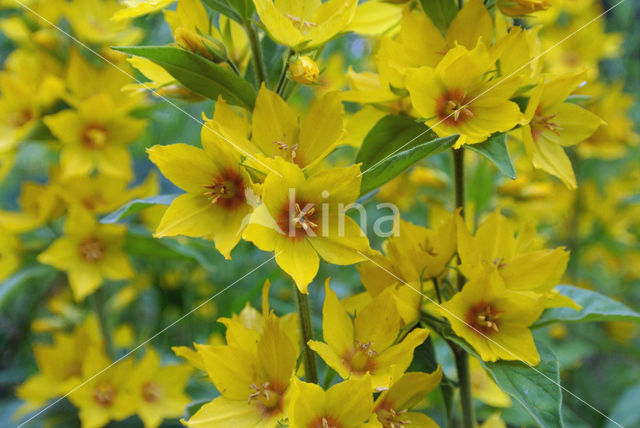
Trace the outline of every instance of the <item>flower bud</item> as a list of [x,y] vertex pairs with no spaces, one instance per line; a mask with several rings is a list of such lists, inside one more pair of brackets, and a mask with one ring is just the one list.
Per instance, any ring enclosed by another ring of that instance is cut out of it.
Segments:
[[289,70],[291,78],[294,81],[301,84],[308,85],[314,83],[319,78],[319,69],[316,63],[308,56],[299,56],[298,58],[290,62],[289,66]]
[[175,31],[174,36],[176,43],[184,49],[197,54],[214,62],[219,63],[224,61],[226,54],[223,47],[196,33],[183,27],[178,27]]
[[551,6],[549,0],[498,0],[498,6],[501,12],[505,15],[514,17],[527,15],[539,11],[547,10]]

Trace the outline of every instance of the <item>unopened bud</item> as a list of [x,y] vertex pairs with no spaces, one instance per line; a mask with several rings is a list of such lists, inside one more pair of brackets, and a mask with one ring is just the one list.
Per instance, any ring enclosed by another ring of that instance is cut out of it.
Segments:
[[216,44],[204,37],[194,32],[183,27],[178,27],[173,34],[176,42],[180,47],[217,63],[223,62],[225,59],[225,52]]
[[308,85],[316,82],[319,76],[319,69],[315,61],[308,56],[299,56],[298,58],[290,62],[289,66],[289,70],[291,78],[294,81],[301,84]]

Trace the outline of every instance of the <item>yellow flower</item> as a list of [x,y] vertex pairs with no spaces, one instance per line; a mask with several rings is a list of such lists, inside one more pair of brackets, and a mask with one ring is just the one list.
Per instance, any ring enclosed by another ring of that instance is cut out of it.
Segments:
[[99,374],[98,373],[109,365],[109,362],[102,352],[92,347],[87,353],[82,365],[82,380],[87,381],[82,387],[77,389],[69,395],[69,399],[79,410],[79,415],[83,428],[100,428],[112,420],[122,420],[134,414],[140,399],[132,393],[132,384],[134,377],[134,369],[133,360],[129,358],[120,361],[112,367]]
[[479,361],[475,358],[471,357],[469,360],[472,395],[472,396],[486,404],[493,407],[502,407],[506,408],[511,407],[512,402],[509,396],[501,390],[485,371]]
[[116,280],[131,278],[134,274],[128,258],[122,248],[126,227],[121,225],[106,225],[100,224],[89,214],[78,209],[71,212],[65,223],[65,234],[52,243],[46,250],[39,254],[38,259],[41,263],[48,264],[67,272],[70,285],[76,301],[81,301],[100,287],[105,279]]
[[569,159],[562,147],[578,144],[586,139],[595,132],[598,127],[606,124],[598,116],[573,103],[564,101],[585,79],[584,73],[573,73],[540,82],[531,96],[525,112],[525,117],[527,124],[522,127],[522,135],[528,155],[534,166],[560,178],[570,188],[577,188],[575,176]]
[[133,393],[138,394],[138,400],[137,413],[143,421],[146,428],[157,428],[165,418],[173,418],[181,416],[191,400],[189,396],[183,391],[191,373],[191,367],[184,365],[170,365],[161,367],[159,354],[152,348],[148,348],[144,356],[136,365],[133,374],[132,388]]
[[424,285],[431,288],[431,279],[439,276],[444,272],[449,261],[456,252],[456,225],[454,219],[455,213],[436,227],[430,229],[412,224],[403,220],[398,216],[394,219],[394,229],[396,235],[390,237],[383,245],[386,257],[372,257],[372,261],[367,261],[357,265],[363,285],[372,296],[377,296],[389,287],[397,288],[398,308],[405,324],[412,322],[418,317],[420,307],[423,302],[423,296],[416,291],[424,292]]
[[498,0],[497,4],[500,11],[505,15],[514,17],[526,15],[536,12],[546,10],[551,6],[551,2],[548,0]]
[[65,4],[64,14],[75,34],[79,39],[85,42],[106,45],[134,45],[142,39],[144,33],[141,29],[131,25],[126,21],[121,20],[115,21],[111,19],[114,14],[121,9],[121,3],[117,0],[73,0]]
[[293,390],[290,411],[290,423],[292,427],[301,428],[362,428],[376,425],[364,423],[372,416],[373,402],[371,382],[367,376],[360,379],[350,379],[337,384],[325,391],[318,385],[300,381],[296,378],[293,383]]
[[278,43],[290,47],[296,51],[313,50],[323,45],[344,30],[355,16],[358,0],[330,0],[323,3],[318,0],[285,1],[263,0],[254,0],[257,12],[269,36]]
[[537,365],[540,359],[531,333],[528,327],[539,318],[544,308],[544,303],[535,298],[533,293],[512,291],[506,288],[498,275],[486,274],[467,282],[463,289],[439,308],[441,314],[448,319],[454,332],[468,342],[479,354],[484,361],[511,360],[520,360],[532,365]]
[[486,73],[492,65],[487,48],[482,44],[478,44],[476,48],[470,51],[462,46],[458,46],[450,50],[435,68],[424,67],[408,73],[406,84],[414,107],[427,124],[440,136],[461,134],[455,147],[482,142],[493,133],[507,131],[514,127],[521,120],[521,114],[517,105],[509,100],[518,86],[518,80],[512,78],[505,80],[486,80]]
[[39,227],[47,222],[56,218],[63,214],[64,208],[59,196],[52,185],[43,185],[38,183],[26,181],[22,185],[18,201],[19,211],[0,211],[0,225],[10,231],[16,233],[21,233],[29,231]]
[[[263,332],[258,335],[255,331],[233,325],[232,332],[227,331],[228,345],[195,345],[202,360],[202,364],[221,395],[203,406],[187,421],[182,422],[187,426],[229,427],[247,428],[253,427],[260,422],[260,426],[276,428],[279,422],[287,417],[290,394],[289,386],[296,367],[297,354],[291,340],[282,328],[279,319],[272,313],[265,318]],[[230,336],[236,340],[229,341]]]
[[174,144],[166,146],[154,146],[148,150],[150,160],[156,164],[165,177],[187,192],[174,200],[164,215],[155,233],[156,237],[183,235],[193,237],[200,237],[213,240],[217,249],[228,259],[232,250],[239,241],[250,214],[253,210],[254,186],[247,172],[240,164],[240,155],[208,127],[211,122],[207,122],[201,133],[203,149],[185,144]]
[[346,29],[346,31],[351,31],[358,34],[373,37],[377,37],[388,32],[394,32],[402,17],[403,7],[399,4],[392,4],[396,2],[373,0],[358,4],[355,15]]
[[122,2],[127,7],[117,11],[112,18],[113,21],[125,21],[134,18],[153,13],[161,10],[175,2],[175,0],[125,0]]
[[503,420],[501,418],[499,413],[494,413],[488,418],[484,421],[480,427],[481,428],[507,428],[507,426]]
[[72,333],[61,332],[53,334],[53,344],[33,344],[33,351],[38,369],[38,373],[30,377],[16,389],[16,396],[26,402],[16,413],[14,418],[31,412],[43,406],[51,399],[65,394],[81,383],[82,369],[83,362],[90,349],[102,349],[102,340],[96,318],[90,315],[83,323],[75,326]]
[[516,239],[510,222],[496,209],[480,226],[474,236],[470,234],[461,217],[457,216],[458,250],[461,260],[460,270],[467,278],[472,279],[483,275],[487,272],[499,275],[508,289],[519,291],[532,291],[550,297],[549,306],[577,306],[570,299],[553,293],[553,288],[557,285],[565,271],[569,258],[569,253],[563,246],[552,250],[538,249],[540,245],[536,242],[535,229],[530,225],[523,227]]
[[460,45],[470,50],[474,49],[480,40],[486,46],[490,45],[493,39],[493,27],[490,15],[481,0],[471,0],[466,2],[451,23],[444,36],[425,13],[417,9],[413,10],[405,9],[402,18],[401,31],[397,38],[382,37],[377,55],[378,66],[383,86],[390,85],[400,88],[405,87],[404,80],[406,74],[409,69],[425,66],[434,68],[444,58],[448,51]]
[[321,356],[320,357],[344,379],[352,377],[357,378],[370,374],[373,388],[388,388],[394,369],[401,373],[409,367],[413,357],[413,350],[427,339],[428,333],[427,329],[417,328],[412,330],[401,340],[397,340],[402,323],[394,298],[387,291],[378,295],[352,319],[338,300],[337,295],[331,290],[327,280],[325,288],[325,300],[323,308],[323,334],[325,343],[311,340],[308,345]]
[[358,198],[361,179],[359,165],[343,168],[335,168],[322,171],[306,178],[298,166],[277,158],[273,164],[277,169],[279,176],[274,173],[268,175],[263,185],[263,202],[254,212],[243,236],[264,251],[275,251],[275,259],[279,266],[292,277],[301,292],[307,293],[307,286],[314,278],[318,270],[320,257],[331,264],[348,265],[362,261],[365,257],[360,253],[371,253],[368,240],[356,222],[343,213]]
[[62,144],[60,163],[62,170],[62,179],[66,178],[89,175],[94,169],[111,176],[127,180],[131,178],[131,156],[125,146],[138,138],[146,126],[146,121],[129,117],[126,112],[122,112],[106,94],[91,97],[82,102],[78,109],[70,109],[45,117],[45,123]]
[[294,60],[289,63],[289,72],[293,81],[305,85],[309,85],[315,82],[319,76],[319,71],[318,66],[313,59],[308,56],[304,55]]
[[[269,90],[263,85],[258,94],[250,127],[245,119],[237,114],[220,98],[216,103],[216,109],[211,126],[248,156],[244,163],[252,168],[265,173],[272,172],[276,165],[272,164],[272,158],[281,158],[294,163],[301,168],[308,168],[317,164],[333,150],[343,137],[343,108],[337,93],[329,93],[313,103],[303,118],[276,93]],[[251,133],[251,142],[247,139]]]
[[383,428],[393,428],[402,427],[409,425],[413,428],[437,428],[438,426],[435,421],[423,413],[410,410],[423,400],[428,393],[435,389],[440,382],[442,377],[442,372],[440,366],[433,373],[413,372],[406,373],[397,379],[394,379],[389,389],[382,392],[375,402],[374,411]]

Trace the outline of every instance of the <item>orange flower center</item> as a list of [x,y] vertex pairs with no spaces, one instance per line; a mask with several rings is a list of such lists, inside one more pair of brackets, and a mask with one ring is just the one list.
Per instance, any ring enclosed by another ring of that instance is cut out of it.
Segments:
[[12,117],[10,118],[9,122],[13,127],[18,128],[24,125],[32,120],[36,116],[31,108],[25,108],[17,113]]
[[300,17],[295,16],[290,14],[286,15],[296,28],[302,32],[303,34],[305,33],[313,27],[314,27],[318,25],[313,22],[305,20],[304,20]]
[[[288,202],[281,211],[278,224],[283,232],[294,238],[300,238],[309,235],[314,236],[315,231],[318,229],[319,215],[315,203],[306,203],[306,201],[297,201],[292,204]],[[293,213],[290,209],[293,204]]]
[[530,125],[532,130],[532,134],[534,141],[538,139],[539,135],[545,130],[547,130],[557,135],[558,135],[563,128],[556,123],[552,121],[557,114],[557,113],[546,115],[542,114],[542,108],[540,105],[536,110],[535,114],[531,121]]
[[103,257],[105,250],[104,245],[100,239],[94,237],[90,237],[82,241],[78,249],[80,255],[85,261],[89,263],[93,263],[99,261]]
[[440,96],[436,103],[436,112],[441,121],[450,126],[456,126],[461,124],[474,117],[474,114],[470,105],[470,100],[468,100],[466,94],[460,89],[455,89],[451,90],[448,90]]
[[142,387],[142,392],[141,392],[143,400],[149,403],[153,403],[159,400],[162,396],[163,391],[161,386],[155,382],[151,381],[147,381],[149,382],[144,383]]
[[341,422],[334,418],[329,416],[323,416],[312,421],[306,428],[340,428],[343,426]]
[[114,403],[117,392],[113,385],[107,382],[103,382],[98,385],[94,388],[93,394],[93,398],[96,403],[103,407],[109,407]]
[[490,304],[485,302],[479,302],[470,308],[467,313],[466,321],[476,332],[483,335],[487,335],[499,332],[499,320],[502,314],[503,313]]
[[84,128],[81,134],[82,143],[86,148],[93,149],[101,149],[107,144],[109,135],[108,131],[102,126],[97,124],[91,124]]
[[204,194],[211,202],[212,204],[216,204],[228,210],[234,210],[241,206],[245,201],[245,188],[243,178],[236,172],[231,170],[227,170],[213,179],[213,183],[203,187],[207,190]]
[[377,415],[379,421],[384,428],[402,428],[412,423],[410,420],[403,419],[404,414],[408,412],[408,409],[405,409],[398,411],[391,407],[391,403],[388,403],[385,401],[379,406],[376,408],[375,412]]

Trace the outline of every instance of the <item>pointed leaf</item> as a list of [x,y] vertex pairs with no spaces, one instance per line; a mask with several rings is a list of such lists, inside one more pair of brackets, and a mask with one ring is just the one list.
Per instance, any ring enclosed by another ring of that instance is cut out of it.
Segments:
[[360,194],[363,195],[379,187],[394,178],[402,172],[422,159],[435,154],[440,153],[452,147],[455,142],[458,138],[458,134],[457,135],[439,138],[426,142],[414,147],[397,153],[375,164],[368,169],[363,168],[361,187]]
[[436,26],[443,32],[445,32],[456,15],[458,11],[455,0],[421,0],[422,8]]
[[632,321],[640,323],[640,314],[634,311],[625,305],[597,292],[569,285],[562,285],[555,287],[561,294],[570,298],[583,308],[579,311],[569,308],[551,308],[546,310],[534,325],[533,327],[540,327],[555,322],[582,322],[605,321]]
[[245,80],[232,71],[201,56],[179,48],[170,46],[136,46],[132,47],[118,47],[114,49],[128,54],[145,58],[150,60],[162,67],[184,86],[193,91],[215,101],[220,94],[228,103],[252,109],[255,103],[256,94],[252,86]]
[[235,9],[231,6],[227,0],[204,0],[202,1],[214,11],[222,14],[242,24],[242,15]]
[[176,194],[165,194],[161,195],[157,195],[152,197],[141,199],[132,200],[113,212],[108,214],[99,221],[102,223],[115,223],[125,218],[137,213],[146,208],[156,205],[170,205],[173,200],[180,195]]
[[481,154],[491,161],[505,175],[513,179],[517,177],[515,169],[507,146],[505,133],[498,133],[492,135],[484,142],[476,144],[467,144],[464,147]]

